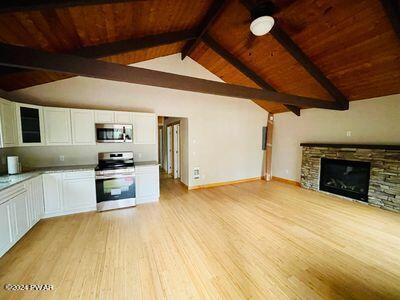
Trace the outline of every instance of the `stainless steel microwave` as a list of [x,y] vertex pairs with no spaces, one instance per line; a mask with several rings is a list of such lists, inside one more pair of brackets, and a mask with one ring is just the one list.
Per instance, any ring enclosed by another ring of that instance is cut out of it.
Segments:
[[97,143],[131,143],[133,138],[133,126],[129,124],[96,124],[96,139]]

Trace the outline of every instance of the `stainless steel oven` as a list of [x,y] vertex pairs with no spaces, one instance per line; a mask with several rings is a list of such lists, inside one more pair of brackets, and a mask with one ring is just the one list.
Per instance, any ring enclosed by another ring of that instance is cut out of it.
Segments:
[[96,139],[97,143],[131,143],[133,136],[133,126],[129,124],[96,124]]
[[132,206],[136,206],[136,200],[135,171],[133,161],[133,152],[120,152],[118,153],[99,153],[99,164],[96,170],[96,189],[97,209],[101,211]]

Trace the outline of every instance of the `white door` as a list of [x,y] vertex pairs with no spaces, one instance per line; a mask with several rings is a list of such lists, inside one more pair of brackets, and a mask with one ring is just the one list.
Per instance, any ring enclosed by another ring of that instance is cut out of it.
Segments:
[[95,123],[101,123],[110,124],[114,123],[114,112],[112,111],[100,110],[96,110],[95,113]]
[[17,240],[23,236],[28,230],[30,228],[28,202],[28,194],[27,192],[23,192],[9,201],[12,201],[14,206],[15,229],[16,229],[13,235],[14,236],[14,240]]
[[159,197],[159,170],[158,166],[144,166],[136,168],[136,203],[139,204],[148,202],[157,201]]
[[47,145],[69,145],[72,143],[71,136],[71,123],[70,110],[63,108],[46,107],[43,109],[44,113],[44,119],[45,127],[46,141]]
[[11,204],[13,202],[9,201],[8,201],[0,205],[0,257],[12,246],[13,242],[12,235],[13,237],[12,220],[12,216],[13,212]]
[[94,111],[90,110],[80,109],[71,109],[72,134],[72,141],[74,145],[93,145],[96,143],[95,138],[95,130]]
[[167,173],[170,174],[172,173],[172,128],[173,127],[169,126],[167,128]]
[[93,171],[85,171],[81,172],[69,172],[64,174],[63,187],[63,207],[64,211],[72,211],[82,209],[95,209],[96,205],[95,175]]
[[155,115],[156,114],[148,113],[134,113],[134,144],[156,144],[156,139],[157,121]]
[[7,147],[16,146],[18,143],[17,127],[16,120],[16,114],[15,103],[8,101],[2,101],[0,104],[0,112],[2,140],[2,146]]
[[63,208],[62,203],[62,173],[55,173],[53,174],[44,174],[43,177],[44,201],[44,210],[46,215],[49,215],[61,212]]
[[174,145],[173,149],[174,161],[174,178],[180,178],[180,126],[181,125],[177,124],[173,126],[173,131],[174,139],[173,137]]
[[114,117],[115,123],[120,124],[133,124],[133,113],[131,112],[115,111],[114,113]]

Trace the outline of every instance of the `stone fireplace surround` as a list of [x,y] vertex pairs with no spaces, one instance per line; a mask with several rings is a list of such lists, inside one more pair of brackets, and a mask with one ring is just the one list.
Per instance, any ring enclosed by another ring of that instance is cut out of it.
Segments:
[[302,155],[301,178],[301,186],[308,189],[319,191],[319,182],[321,158],[324,157],[334,159],[338,159],[371,162],[371,166],[368,197],[368,204],[393,211],[400,212],[400,145],[358,145],[336,144],[320,144],[302,143]]

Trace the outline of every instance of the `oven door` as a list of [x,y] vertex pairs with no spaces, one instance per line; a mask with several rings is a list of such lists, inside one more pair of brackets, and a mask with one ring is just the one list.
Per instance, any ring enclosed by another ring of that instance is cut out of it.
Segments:
[[106,175],[96,176],[96,198],[98,204],[105,202],[117,202],[121,200],[135,200],[136,195],[135,186],[135,174],[114,174],[112,175]]

